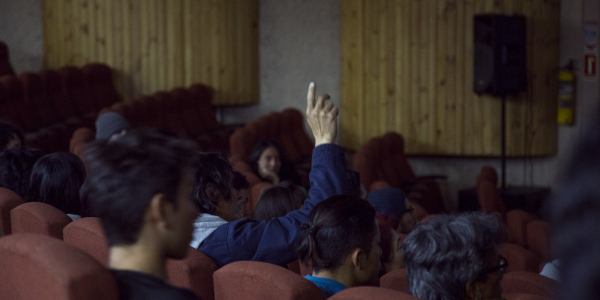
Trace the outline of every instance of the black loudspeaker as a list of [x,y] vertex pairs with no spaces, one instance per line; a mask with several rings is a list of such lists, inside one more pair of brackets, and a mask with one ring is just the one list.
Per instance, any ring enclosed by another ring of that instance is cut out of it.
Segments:
[[515,95],[527,89],[526,54],[526,17],[519,15],[507,15],[483,14],[474,16],[474,91],[479,94],[489,94],[495,96]]

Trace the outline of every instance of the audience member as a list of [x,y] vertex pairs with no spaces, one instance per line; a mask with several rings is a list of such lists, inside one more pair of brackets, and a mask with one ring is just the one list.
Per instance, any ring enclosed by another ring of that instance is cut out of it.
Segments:
[[307,192],[302,188],[290,182],[284,181],[279,184],[265,189],[261,193],[256,204],[253,218],[258,221],[269,220],[276,217],[282,217],[293,210],[300,209],[304,204],[305,199],[308,198]]
[[381,250],[381,270],[379,275],[380,277],[394,270],[404,268],[404,264],[403,255],[401,249],[401,244],[399,236],[389,219],[384,214],[376,213],[376,217],[378,221],[380,236],[380,241],[379,246]]
[[18,147],[5,150],[0,153],[0,186],[11,190],[20,196],[25,199],[27,195],[27,190],[29,187],[30,178],[32,169],[37,160],[42,156],[42,152],[36,149]]
[[166,258],[181,259],[186,255],[193,232],[193,223],[199,212],[192,199],[193,183],[193,165],[197,152],[193,143],[165,136],[149,130],[133,130],[126,135],[112,142],[102,139],[91,143],[84,152],[84,157],[89,170],[89,181],[90,197],[94,198],[96,212],[100,218],[110,246],[109,266],[118,284],[121,300],[138,299],[198,299],[191,291],[171,286],[166,281]]
[[86,172],[85,167],[80,159],[76,155],[65,152],[60,152],[42,156],[34,165],[31,173],[29,189],[26,199],[29,202],[40,202],[48,204],[57,208],[67,214],[74,220],[81,218],[81,205],[79,192],[86,178]]
[[0,151],[1,151],[15,147],[21,147],[24,143],[24,138],[22,133],[13,126],[7,123],[0,121]]
[[302,225],[303,235],[298,251],[298,255],[304,265],[312,264],[313,274],[304,277],[316,284],[323,292],[326,298],[346,288],[364,285],[376,285],[381,267],[380,259],[381,251],[379,247],[380,236],[374,209],[371,204],[356,196],[340,195],[331,197],[315,206],[308,218],[308,222]]
[[195,168],[195,178],[194,199],[197,203],[200,209],[201,214],[194,223],[195,230],[190,245],[196,249],[204,239],[220,226],[228,222],[234,221],[242,218],[240,204],[235,190],[233,187],[233,171],[231,166],[227,159],[218,153],[201,153]]
[[394,227],[397,232],[407,234],[416,226],[417,222],[413,212],[414,212],[409,200],[407,200],[403,191],[399,189],[390,187],[386,187],[375,190],[368,194],[366,197],[373,205],[378,213],[382,214],[381,219],[385,218],[389,219],[390,224]]
[[114,112],[108,112],[103,114],[98,117],[95,123],[96,129],[96,139],[104,139],[111,140],[117,139],[125,134],[130,128],[130,124],[123,116],[118,113]]
[[507,231],[495,216],[478,213],[468,213],[457,215],[440,215],[424,224],[417,227],[407,236],[402,245],[410,294],[420,299],[427,300],[452,299],[460,300],[467,299],[500,299],[502,290],[500,282],[508,265],[507,261],[498,254],[498,245],[507,240]]
[[239,204],[240,211],[239,215],[243,217],[246,216],[246,206],[249,200],[248,195],[249,183],[243,175],[237,171],[233,171],[233,179],[232,183],[237,195]]
[[291,181],[296,184],[300,184],[300,179],[294,168],[287,163],[279,146],[274,141],[268,140],[262,140],[257,143],[251,152],[249,159],[251,169],[261,178],[266,181],[270,182],[275,185],[280,183],[283,180]]
[[211,233],[199,246],[199,250],[206,254],[220,267],[231,262],[243,260],[261,261],[275,264],[284,267],[289,263],[297,259],[295,245],[301,234],[300,224],[306,222],[308,215],[315,205],[332,196],[346,193],[344,156],[343,149],[333,143],[337,133],[337,118],[338,110],[331,102],[324,104],[329,95],[321,95],[315,104],[315,86],[311,82],[307,99],[307,120],[315,138],[316,144],[312,155],[312,169],[310,175],[311,187],[309,191],[310,198],[306,200],[304,208],[290,212],[286,216],[259,222],[255,220],[246,218],[224,224]]

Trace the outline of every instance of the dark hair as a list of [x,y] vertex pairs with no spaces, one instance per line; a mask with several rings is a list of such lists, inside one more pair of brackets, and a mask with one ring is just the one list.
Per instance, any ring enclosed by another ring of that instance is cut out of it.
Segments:
[[346,176],[347,190],[349,195],[356,196],[361,196],[360,184],[360,175],[358,172],[351,170],[346,170]]
[[318,272],[323,269],[328,270],[334,270],[341,265],[354,248],[364,249],[368,254],[373,250],[371,246],[372,241],[378,230],[375,220],[375,211],[371,204],[359,197],[347,195],[337,195],[329,198],[316,205],[308,216],[308,222],[302,225],[303,232],[297,252],[301,261],[305,266],[311,261],[314,271]]
[[36,161],[42,156],[42,151],[35,149],[18,147],[5,150],[0,153],[0,187],[3,187],[13,191],[25,199],[27,194],[32,169]]
[[[195,169],[195,177],[194,198],[199,205],[201,212],[214,215],[217,204],[220,199],[214,199],[214,194],[217,190],[226,199],[231,198],[231,193],[233,173],[233,169],[225,156],[220,153],[213,152],[209,153],[200,153]],[[208,185],[212,185],[215,190],[208,189]]]
[[86,172],[85,167],[82,162],[76,155],[66,152],[59,152],[46,155],[39,159],[34,166],[31,175],[29,189],[27,196],[27,202],[42,202],[53,206],[68,214],[81,214],[81,208],[79,191],[86,178]]
[[24,145],[24,137],[21,131],[17,129],[13,126],[10,124],[6,122],[0,121],[0,151],[5,150],[7,146],[9,141],[14,137],[15,133],[20,140],[22,145],[23,143]]
[[238,190],[247,189],[249,188],[249,184],[245,177],[241,173],[237,171],[233,171],[232,184],[234,188],[234,189]]
[[506,228],[500,223],[495,216],[481,213],[466,213],[458,215],[440,215],[424,224],[420,225],[411,232],[402,243],[402,247],[408,280],[409,292],[414,296],[421,299],[449,299],[461,300],[466,298],[466,282],[475,282],[481,279],[482,272],[488,268],[493,255],[497,250],[497,245],[507,240]]
[[265,220],[269,220],[276,217],[281,217],[292,211],[300,208],[308,197],[307,192],[302,188],[290,182],[285,181],[277,185],[264,189],[259,196],[254,212],[253,218],[259,221]]
[[154,195],[161,193],[166,196],[167,201],[176,204],[177,191],[187,168],[191,171],[197,152],[194,143],[185,140],[168,137],[154,130],[144,129],[134,129],[124,136],[114,141],[98,140],[91,143],[84,149],[84,158],[89,170],[89,196],[94,202],[94,210],[101,219],[110,246],[134,244],[137,240],[139,232],[143,225],[143,216]]
[[381,250],[380,262],[382,266],[379,275],[380,277],[384,275],[386,271],[385,266],[389,260],[393,251],[397,249],[391,249],[393,244],[391,230],[396,230],[396,227],[392,227],[392,222],[389,222],[389,219],[384,214],[376,213],[376,217],[378,221],[379,231],[380,229],[380,239],[379,246]]
[[284,155],[281,149],[277,143],[271,140],[260,140],[255,146],[251,152],[249,156],[249,164],[252,170],[256,174],[260,174],[258,171],[258,161],[263,152],[268,148],[272,147],[276,148],[279,154],[282,165],[285,160]]

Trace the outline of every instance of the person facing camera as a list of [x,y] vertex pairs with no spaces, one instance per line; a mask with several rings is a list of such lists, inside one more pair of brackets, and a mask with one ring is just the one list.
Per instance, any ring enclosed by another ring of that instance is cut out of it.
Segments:
[[264,180],[276,185],[283,181],[290,181],[296,184],[300,184],[300,178],[293,168],[287,164],[280,147],[274,141],[268,140],[262,140],[257,143],[249,156],[250,166],[254,173]]
[[317,285],[327,298],[344,289],[357,286],[377,284],[381,267],[380,259],[381,251],[379,247],[380,235],[374,209],[370,203],[356,196],[340,195],[331,197],[315,206],[309,215],[308,222],[302,225],[303,235],[297,251],[300,259],[304,265],[312,264],[313,273],[304,277]]
[[402,245],[410,294],[420,299],[427,300],[452,299],[458,300],[473,299],[479,300],[492,299],[501,299],[502,290],[500,283],[508,265],[507,261],[499,255],[498,245],[507,240],[507,233],[506,229],[495,216],[481,213],[468,213],[457,215],[440,215],[424,224],[417,227],[407,236]]

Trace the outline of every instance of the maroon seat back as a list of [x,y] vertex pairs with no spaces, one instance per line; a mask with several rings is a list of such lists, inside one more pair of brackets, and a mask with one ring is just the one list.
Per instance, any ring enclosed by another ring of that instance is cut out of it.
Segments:
[[80,116],[88,115],[97,111],[97,107],[91,98],[90,92],[86,83],[84,74],[80,69],[68,66],[60,69],[59,72],[61,76],[61,80],[64,91],[69,100],[74,106]]
[[179,114],[186,132],[190,136],[196,136],[207,131],[204,127],[201,117],[200,110],[196,106],[196,100],[189,91],[189,90],[181,88],[177,88],[170,91],[173,98],[177,99],[180,104],[180,109]]
[[555,290],[558,284],[555,280],[549,278],[532,272],[517,271],[505,274],[501,281],[501,283],[503,294],[507,294],[516,293],[538,295],[544,297],[552,298],[555,294]]
[[95,217],[86,217],[74,221],[63,228],[63,240],[67,243],[72,245],[78,248],[92,257],[102,265],[108,267],[109,247],[100,219]]
[[0,119],[8,121],[16,125],[20,125],[21,123],[17,112],[15,103],[13,103],[11,97],[8,86],[7,86],[6,82],[10,76],[3,77],[5,78],[0,77]]
[[60,119],[52,104],[45,99],[44,92],[44,86],[41,78],[38,74],[26,72],[19,75],[18,78],[22,82],[24,90],[24,100],[28,109],[29,107],[31,113],[38,119],[38,126],[47,126],[55,123]]
[[77,299],[102,300],[119,299],[119,293],[117,284],[109,270],[105,268],[81,251],[59,240],[42,235],[30,234],[15,234],[0,239],[0,294],[2,298],[15,300],[34,299],[73,300]]
[[401,269],[393,270],[384,275],[380,279],[380,287],[385,288],[396,290],[402,292],[407,293],[409,292],[407,275],[406,272],[406,268]]
[[74,105],[63,88],[61,80],[61,76],[59,72],[54,70],[41,70],[39,73],[43,85],[46,101],[50,103],[54,108],[59,118],[63,120],[74,117],[78,115],[77,111]]
[[293,136],[297,148],[301,156],[310,156],[314,147],[314,144],[304,129],[304,120],[303,113],[296,109],[292,108],[289,108],[282,111],[282,116],[286,122],[290,122],[289,128],[291,128],[291,132],[290,132]]
[[527,232],[526,227],[529,222],[538,219],[538,217],[532,214],[520,209],[515,209],[507,212],[507,227],[510,235],[510,239],[511,243],[514,243],[522,246],[526,246],[526,234]]
[[506,218],[507,210],[495,184],[490,181],[483,180],[478,183],[476,188],[477,192],[477,197],[479,204],[481,208],[485,213],[492,214],[498,214],[503,222],[506,223]]
[[115,89],[112,78],[112,71],[107,65],[99,63],[92,63],[84,66],[81,70],[85,77],[90,92],[91,100],[97,110],[104,107],[109,107],[114,103],[119,102],[123,102],[122,98]]
[[10,63],[9,56],[9,52],[8,48],[5,43],[4,43],[0,41],[0,77],[6,75],[10,75],[14,76],[16,74],[15,73]]
[[385,300],[389,299],[406,300],[417,300],[419,299],[407,293],[391,289],[379,287],[361,286],[363,287],[355,287],[343,290],[335,294],[327,299],[336,300]]
[[62,240],[63,236],[63,230],[65,226],[72,222],[71,218],[67,216],[64,212],[50,205],[39,202],[30,202],[19,205],[10,212],[12,232],[13,234],[20,233],[32,233],[45,235],[57,238]]
[[26,131],[35,130],[38,122],[35,117],[35,114],[30,114],[24,98],[24,90],[22,82],[16,77],[11,76],[8,76],[0,78],[0,85],[3,85],[6,90],[7,95],[8,95],[6,103],[9,107],[9,110],[16,114],[16,118],[8,118],[12,121],[18,121],[20,126]]
[[219,125],[214,111],[210,106],[213,94],[211,90],[207,86],[200,84],[194,84],[189,87],[190,96],[192,97],[193,101],[197,106],[197,110],[200,114],[199,117],[203,124],[203,128],[206,132],[210,132],[218,129]]
[[209,300],[215,300],[213,282],[213,273],[219,268],[213,260],[195,248],[189,247],[187,255],[184,259],[178,260],[169,259],[166,266],[167,270],[167,279],[170,284],[180,287],[189,289],[202,299]]
[[527,222],[527,246],[531,251],[535,253],[541,257],[542,261],[549,261],[553,259],[553,256],[551,252],[551,240],[552,232],[551,225],[547,222],[539,219]]
[[527,294],[517,293],[513,293],[509,294],[503,294],[502,297],[507,300],[551,300],[554,298],[540,296],[538,295]]
[[324,295],[318,287],[298,274],[286,269],[272,264],[252,261],[240,261],[228,264],[215,272],[214,274],[215,300],[254,299],[293,299],[298,300],[302,299],[311,300],[325,299]]
[[531,251],[526,249],[522,246],[515,244],[509,243],[505,243],[498,246],[499,253],[508,261],[508,266],[506,272],[522,271],[537,272],[539,271],[539,267],[541,262],[539,257]]
[[6,188],[0,187],[0,224],[2,231],[3,235],[11,234],[11,224],[10,211],[21,204],[25,203],[24,199],[20,196],[14,192]]

